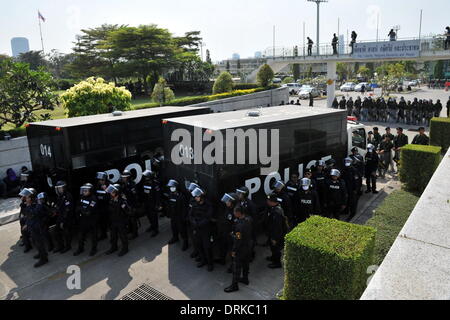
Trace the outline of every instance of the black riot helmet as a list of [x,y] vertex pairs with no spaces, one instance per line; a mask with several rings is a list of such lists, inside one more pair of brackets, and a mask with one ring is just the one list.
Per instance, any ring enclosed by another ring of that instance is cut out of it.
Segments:
[[46,202],[47,198],[47,194],[44,192],[42,192],[37,195],[37,199],[40,204],[44,204]]
[[108,174],[105,172],[98,172],[96,175],[96,179],[100,181],[107,181],[108,179]]
[[250,193],[249,189],[247,187],[243,186],[244,187],[241,187],[237,189],[236,188],[236,192],[239,198],[242,200],[246,199],[249,195]]
[[192,192],[197,188],[200,189],[200,186],[196,183],[192,182],[192,184],[191,182],[188,188],[189,192],[193,193]]
[[278,181],[274,184],[274,189],[278,191],[280,191],[284,189],[285,187],[285,183],[280,180]]
[[57,195],[63,195],[66,190],[67,185],[65,181],[58,181],[55,186],[55,191]]
[[93,185],[89,183],[87,183],[82,186],[81,185],[80,191],[80,195],[84,196],[88,196],[92,193],[93,187]]
[[154,172],[150,170],[147,170],[143,172],[143,175],[145,179],[150,180],[155,179],[156,177],[156,176],[155,172]]

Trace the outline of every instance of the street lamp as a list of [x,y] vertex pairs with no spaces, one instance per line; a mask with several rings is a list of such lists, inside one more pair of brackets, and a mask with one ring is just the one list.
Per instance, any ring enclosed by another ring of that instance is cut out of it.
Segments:
[[323,3],[328,2],[328,0],[306,0],[309,2],[315,2],[317,5],[317,43],[317,55],[320,55],[320,48],[319,44],[320,38],[319,34],[320,30],[320,4]]

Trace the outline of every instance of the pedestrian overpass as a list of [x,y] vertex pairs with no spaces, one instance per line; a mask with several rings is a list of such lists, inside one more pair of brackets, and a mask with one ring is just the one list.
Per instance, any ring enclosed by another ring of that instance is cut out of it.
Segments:
[[[445,39],[438,37],[429,37],[427,38],[417,38],[399,39],[396,41],[361,41],[354,44],[353,53],[351,46],[345,44],[336,47],[338,54],[333,54],[333,50],[332,46],[328,44],[319,46],[312,49],[312,55],[307,55],[308,47],[298,48],[286,48],[280,47],[267,49],[266,52],[270,54],[267,58],[267,63],[276,74],[291,64],[327,64],[327,100],[328,107],[331,107],[335,94],[336,68],[337,62],[348,63],[362,63],[396,61],[414,61],[423,62],[427,61],[450,60],[450,49],[445,51],[444,46]],[[255,82],[260,67],[247,76],[247,82]]]

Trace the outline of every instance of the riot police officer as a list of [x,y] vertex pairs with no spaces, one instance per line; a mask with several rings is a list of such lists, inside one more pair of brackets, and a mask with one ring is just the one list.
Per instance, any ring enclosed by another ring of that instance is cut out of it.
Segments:
[[198,188],[196,188],[192,193],[192,197],[196,200],[189,212],[189,218],[193,231],[194,240],[199,254],[200,261],[196,267],[200,268],[206,265],[208,266],[208,271],[210,272],[214,270],[212,254],[212,242],[213,242],[211,226],[211,220],[213,216],[213,209],[210,203],[206,200],[204,191]]
[[325,170],[326,165],[324,160],[320,160],[316,162],[315,170],[313,174],[314,181],[316,182],[316,190],[318,194],[321,208],[320,209],[320,214],[325,215],[325,207],[324,209],[325,200],[326,184],[327,174]]
[[415,136],[415,137],[412,142],[412,144],[419,145],[424,145],[426,146],[430,144],[430,140],[428,136],[425,133],[425,129],[426,128],[423,127],[419,128],[419,134]]
[[[185,194],[187,200],[188,198],[188,214],[196,202],[194,196],[193,198],[192,193],[196,188],[203,189],[199,186],[198,181],[191,182],[189,181],[185,181],[185,189],[186,193]],[[198,250],[196,241],[194,240],[193,229],[188,215],[187,223],[188,231],[188,236],[191,240],[193,244],[194,249],[190,256],[192,259],[196,259],[197,262],[200,262],[201,259],[199,255],[199,250]]]
[[122,194],[121,187],[118,183],[110,186],[106,190],[110,197],[108,208],[108,213],[110,218],[111,228],[111,248],[105,254],[110,255],[117,251],[118,251],[118,239],[120,238],[122,248],[118,255],[120,258],[128,253],[127,225],[129,221],[129,217],[131,213],[131,208],[128,203],[126,198]]
[[33,188],[24,188],[20,191],[19,196],[21,199],[19,218],[21,233],[22,242],[25,247],[24,252],[25,254],[32,250],[32,245],[31,232],[27,229],[26,225],[28,217],[27,216],[29,213],[28,207],[33,203],[33,198],[37,191]]
[[271,262],[268,266],[269,268],[273,269],[282,268],[281,259],[281,252],[284,246],[284,238],[287,232],[288,227],[287,224],[288,223],[281,205],[280,204],[280,200],[277,194],[273,193],[268,196],[267,200],[268,210],[268,224],[269,228],[268,233],[270,245],[272,255],[266,258],[267,260]]
[[327,180],[326,185],[325,203],[328,215],[328,217],[333,218],[339,220],[340,215],[345,209],[347,207],[348,197],[347,191],[345,183],[341,178],[341,174],[339,170],[333,169],[330,174],[330,179]]
[[94,188],[92,184],[86,183],[80,188],[80,192],[81,196],[76,210],[77,216],[79,220],[80,230],[80,235],[78,248],[74,255],[74,256],[78,256],[84,252],[84,243],[89,235],[91,239],[91,250],[88,256],[94,256],[97,252],[97,235],[98,213],[98,201],[96,197],[93,193]]
[[57,197],[56,204],[56,214],[57,214],[55,230],[55,237],[57,244],[57,246],[54,252],[59,252],[63,254],[71,250],[72,236],[73,228],[75,220],[74,213],[74,204],[72,195],[67,191],[67,187],[66,182],[62,181],[58,181],[55,187]]
[[348,211],[349,215],[346,221],[350,222],[356,214],[358,205],[359,195],[358,196],[359,188],[362,183],[362,177],[359,173],[353,166],[353,161],[351,157],[344,159],[344,168],[342,174],[342,178],[344,181],[346,186],[348,197],[347,206],[346,210]]
[[38,251],[38,254],[33,257],[40,260],[34,265],[36,269],[48,263],[48,255],[45,244],[44,227],[45,229],[45,221],[47,213],[41,204],[36,203],[36,191],[32,189],[23,189],[20,194],[24,199],[26,222],[23,228],[29,233],[32,239],[34,245]]
[[258,214],[258,210],[256,205],[249,197],[249,192],[250,194],[248,187],[243,186],[236,190],[236,194],[238,195],[239,203],[240,208],[243,210],[246,217],[250,217],[252,221],[252,260],[255,256],[255,247],[257,243],[257,228],[258,224],[262,219]]
[[352,154],[348,156],[353,160],[353,166],[357,171],[361,179],[358,181],[360,185],[357,185],[357,193],[360,197],[362,194],[362,178],[364,177],[365,173],[365,167],[364,169],[365,164],[363,156],[359,154],[358,148],[356,147],[355,147],[351,149]]
[[37,195],[37,204],[40,205],[45,214],[43,214],[42,227],[42,234],[48,246],[47,245],[48,252],[54,251],[54,243],[50,233],[50,227],[54,222],[55,217],[52,206],[49,202],[47,194],[44,192],[42,192]]
[[180,235],[183,241],[182,251],[186,251],[189,246],[187,231],[187,216],[188,206],[187,201],[185,197],[179,190],[179,183],[175,180],[170,180],[167,185],[170,191],[168,197],[168,201],[166,209],[167,211],[167,215],[171,221],[172,237],[173,238],[169,241],[169,245],[175,244],[179,241]]
[[293,214],[292,203],[287,193],[286,189],[286,185],[281,181],[277,181],[274,186],[274,193],[276,194],[279,199],[279,203],[283,209],[283,213],[287,218],[291,227],[294,223],[294,219]]
[[297,200],[298,192],[300,188],[300,181],[299,174],[295,172],[291,174],[290,179],[286,184],[286,190],[289,197],[292,203],[297,203]]
[[366,193],[368,193],[372,192],[376,195],[378,193],[376,184],[377,178],[377,172],[379,164],[379,157],[377,153],[375,151],[375,146],[371,144],[370,143],[367,147],[367,152],[365,158],[365,174],[367,189]]
[[99,235],[99,241],[103,240],[107,238],[107,232],[109,223],[108,210],[109,195],[105,192],[108,187],[110,185],[107,172],[97,172],[96,177],[97,183],[95,187],[95,194],[97,198],[98,223]]
[[135,183],[132,179],[131,171],[125,170],[121,176],[121,185],[122,195],[125,197],[130,208],[130,211],[128,217],[128,231],[131,235],[130,240],[136,239],[138,236],[139,223],[137,215],[138,197],[137,188]]
[[252,235],[253,234],[252,227],[253,225],[251,217],[247,216],[244,209],[238,206],[234,210],[234,217],[236,222],[233,227],[232,238],[232,250],[231,254],[233,259],[233,276],[232,285],[223,290],[228,293],[234,292],[239,290],[239,282],[249,286],[249,281],[248,277],[249,273],[249,266],[251,258],[251,252],[253,247],[252,242],[253,242]]
[[320,202],[319,197],[316,191],[312,187],[311,183],[311,179],[303,178],[301,181],[301,187],[298,193],[298,202],[294,206],[296,210],[295,217],[295,225],[302,223],[307,220],[310,216],[319,214],[321,209],[320,206]]
[[[218,217],[217,222],[218,231],[219,253],[219,257],[218,262],[222,264],[226,264],[226,258],[231,252],[232,240],[231,236],[233,228],[234,222],[235,224],[234,209],[236,208],[238,201],[238,195],[234,193],[226,194],[222,197],[221,201],[225,206],[224,211],[222,215]],[[233,270],[230,266],[229,271]]]
[[150,227],[148,228],[147,232],[151,232],[151,237],[156,237],[159,233],[159,221],[158,212],[161,205],[161,189],[160,182],[156,178],[156,174],[150,170],[146,170],[143,174],[144,180],[142,192],[142,197],[146,214],[150,223]]

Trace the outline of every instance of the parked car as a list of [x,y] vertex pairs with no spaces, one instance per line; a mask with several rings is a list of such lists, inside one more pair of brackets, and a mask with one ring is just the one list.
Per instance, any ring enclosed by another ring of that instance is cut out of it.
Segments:
[[282,83],[282,79],[278,78],[274,78],[272,82],[275,84],[278,84]]
[[299,98],[302,99],[309,99],[309,94],[311,93],[313,96],[315,98],[320,96],[320,92],[318,89],[311,87],[302,87],[301,91],[299,93]]
[[344,92],[350,92],[355,90],[355,88],[356,84],[352,82],[348,82],[346,83],[340,87],[340,90]]
[[301,85],[297,83],[287,83],[289,84],[284,84],[283,87],[288,87],[290,95],[296,95],[301,91],[302,85]]
[[415,87],[419,85],[419,82],[416,80],[411,80],[413,81],[409,81],[407,85],[413,87]]
[[368,91],[372,91],[372,88],[370,84],[366,82],[362,82],[355,86],[354,91],[357,92],[361,92],[362,90],[363,85],[365,86],[365,90],[366,92]]

